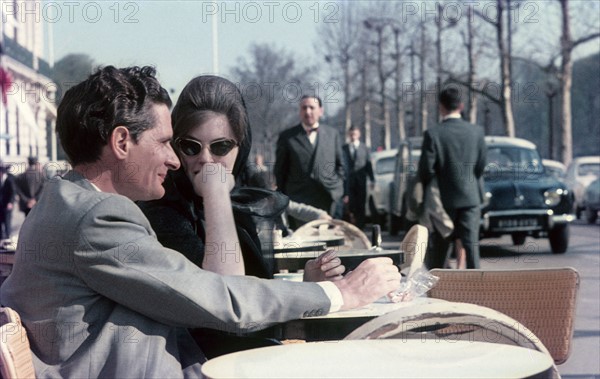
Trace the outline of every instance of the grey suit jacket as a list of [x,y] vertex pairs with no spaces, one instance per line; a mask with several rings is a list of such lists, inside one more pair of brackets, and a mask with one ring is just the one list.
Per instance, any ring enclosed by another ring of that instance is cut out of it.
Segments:
[[433,177],[437,177],[442,203],[446,210],[478,206],[482,201],[481,197],[480,180],[486,164],[486,157],[487,153],[483,130],[479,126],[471,124],[461,119],[449,119],[425,131],[423,141],[418,173],[424,188]]
[[0,290],[2,305],[14,308],[21,316],[30,338],[37,378],[92,378],[102,377],[119,378],[160,378],[201,377],[200,369],[204,356],[185,328],[205,327],[231,331],[257,330],[275,323],[310,315],[322,314],[330,310],[330,302],[321,287],[314,283],[298,283],[239,276],[222,276],[199,269],[182,255],[159,244],[146,218],[133,202],[120,195],[98,192],[80,174],[70,173],[63,179],[58,177],[48,182],[41,198],[22,226],[13,271]]
[[340,137],[338,132],[334,129],[323,125],[319,126],[316,146],[312,146],[301,123],[282,132],[279,136],[276,151],[276,159],[274,170],[278,188],[295,201],[309,204],[313,204],[311,200],[316,191],[325,191],[333,201],[339,200],[343,195],[344,171]]

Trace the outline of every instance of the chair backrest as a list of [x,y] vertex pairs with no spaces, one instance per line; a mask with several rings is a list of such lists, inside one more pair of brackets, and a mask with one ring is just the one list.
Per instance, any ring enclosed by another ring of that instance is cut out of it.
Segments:
[[429,297],[458,302],[471,303],[494,309],[515,319],[532,331],[546,347],[557,364],[565,362],[569,358],[574,327],[577,293],[579,286],[579,274],[573,268],[553,268],[549,269],[501,270],[460,270],[438,269],[431,270],[431,274],[439,278],[437,284],[428,293]]
[[402,240],[400,247],[404,254],[404,263],[399,267],[403,271],[408,268],[408,275],[424,265],[423,264],[428,244],[428,237],[429,233],[426,227],[417,224],[411,227]]
[[[345,340],[368,339],[434,339],[438,342],[444,340],[452,342],[457,341],[476,341],[520,346],[538,351],[548,356],[548,361],[552,361],[551,355],[535,334],[517,321],[506,315],[489,308],[473,304],[442,301],[433,302],[404,307],[378,317],[360,326],[343,339]],[[554,378],[561,378],[555,365],[551,366],[549,377]]]
[[345,239],[345,244],[338,247],[338,250],[365,249],[370,249],[372,245],[366,234],[361,230],[355,226],[343,220],[334,219],[332,220],[315,220],[303,225],[294,231],[293,235],[298,238],[307,237],[313,237],[330,234],[330,235],[343,236]]
[[35,374],[29,342],[25,329],[21,323],[19,315],[13,310],[9,308],[0,308],[0,372],[5,379],[20,378],[35,378]]

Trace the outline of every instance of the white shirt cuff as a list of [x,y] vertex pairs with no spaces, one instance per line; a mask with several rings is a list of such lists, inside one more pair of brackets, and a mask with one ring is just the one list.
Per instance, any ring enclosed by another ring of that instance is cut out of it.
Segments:
[[343,297],[341,292],[335,284],[329,281],[324,281],[322,282],[317,282],[317,284],[321,286],[324,291],[326,295],[331,301],[331,305],[329,313],[339,311],[344,304]]

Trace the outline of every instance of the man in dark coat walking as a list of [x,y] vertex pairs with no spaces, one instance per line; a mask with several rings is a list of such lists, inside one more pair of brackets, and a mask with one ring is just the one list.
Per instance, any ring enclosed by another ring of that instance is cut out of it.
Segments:
[[460,239],[466,251],[467,268],[479,268],[479,244],[480,208],[483,198],[480,182],[486,163],[486,148],[483,129],[461,119],[462,104],[459,89],[449,88],[442,91],[439,96],[441,123],[425,131],[418,171],[424,189],[433,177],[437,178],[442,202],[444,208],[454,223],[454,233],[446,240],[437,231],[433,231],[426,256],[425,263],[428,268],[443,268],[450,240]]
[[365,209],[367,189],[366,184],[368,178],[371,182],[371,186],[375,181],[369,151],[365,145],[360,142],[361,132],[357,126],[352,126],[349,130],[349,134],[350,142],[343,146],[343,153],[346,164],[347,174],[345,182],[344,201],[355,220],[356,226],[362,229],[365,225]]

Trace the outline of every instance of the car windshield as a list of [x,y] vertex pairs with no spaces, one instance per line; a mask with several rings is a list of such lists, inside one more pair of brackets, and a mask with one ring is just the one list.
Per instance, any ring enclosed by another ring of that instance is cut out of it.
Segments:
[[376,163],[375,174],[377,175],[390,174],[394,172],[395,164],[395,160],[396,160],[395,156],[391,156],[393,157],[387,157],[379,159]]
[[543,167],[541,163],[541,159],[537,151],[533,149],[509,146],[494,146],[488,148],[486,171],[514,171],[541,172],[543,171]]
[[594,163],[585,163],[587,164],[583,164],[579,165],[578,170],[578,175],[581,176],[593,175],[599,177],[600,175],[600,164]]

